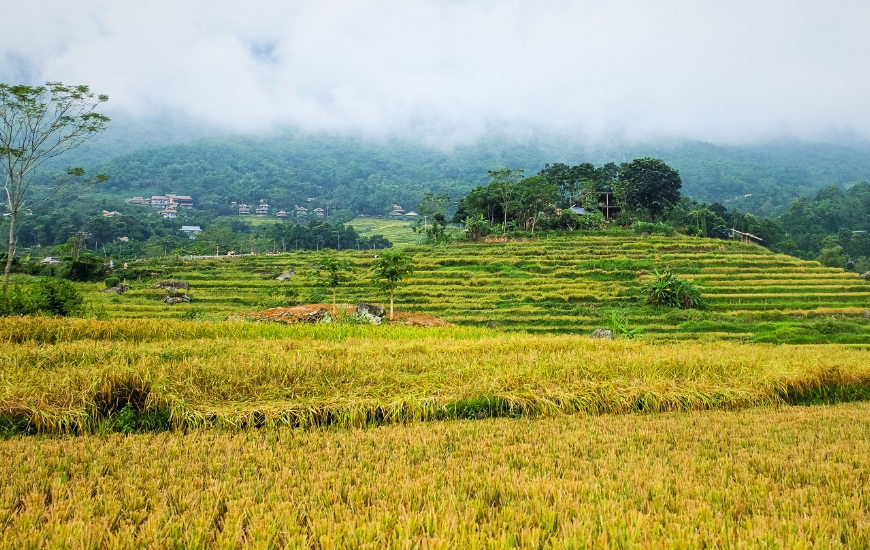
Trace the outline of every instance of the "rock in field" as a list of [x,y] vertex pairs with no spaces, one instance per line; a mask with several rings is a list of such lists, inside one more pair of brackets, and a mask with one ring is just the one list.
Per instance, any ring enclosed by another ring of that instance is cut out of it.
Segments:
[[177,290],[189,290],[190,286],[189,282],[185,280],[174,280],[176,281],[167,280],[156,283],[149,288],[154,289],[158,289],[158,288],[171,292]]
[[122,294],[131,288],[130,286],[125,284],[120,284],[104,290],[102,292],[111,293]]
[[382,307],[362,302],[356,308],[352,315],[353,318],[369,321],[370,324],[379,325],[383,322],[386,317],[386,310]]
[[179,303],[191,303],[191,298],[188,294],[180,293],[175,294],[168,294],[165,298],[164,296],[163,302],[172,305]]
[[590,336],[591,339],[601,339],[612,340],[613,338],[612,331],[605,329],[596,329]]
[[324,308],[320,308],[313,311],[302,314],[300,321],[304,323],[327,323],[331,322],[331,317],[328,310]]
[[276,280],[282,282],[290,278],[296,274],[295,270],[291,268],[290,268],[277,277]]

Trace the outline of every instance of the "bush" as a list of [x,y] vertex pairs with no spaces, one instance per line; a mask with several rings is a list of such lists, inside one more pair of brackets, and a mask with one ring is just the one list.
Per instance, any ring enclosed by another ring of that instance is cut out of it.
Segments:
[[69,316],[82,310],[83,298],[74,285],[67,281],[47,277],[39,280],[37,284],[26,290],[16,287],[7,291],[0,302],[0,315],[6,316],[15,315],[29,315],[37,313],[42,313],[60,316]]
[[108,288],[112,288],[118,286],[120,283],[120,278],[116,277],[109,277],[104,280],[105,287]]
[[701,291],[691,282],[679,278],[669,270],[660,273],[656,270],[654,279],[642,287],[641,293],[646,299],[646,303],[654,306],[677,307],[683,309],[699,308],[703,306]]
[[675,228],[666,224],[661,222],[652,223],[636,221],[632,225],[632,230],[637,234],[644,234],[648,235],[657,234],[668,236],[671,236],[675,234]]
[[106,261],[102,258],[88,252],[82,254],[77,258],[69,256],[64,257],[58,271],[58,276],[64,279],[81,282],[91,282],[98,281],[106,275]]

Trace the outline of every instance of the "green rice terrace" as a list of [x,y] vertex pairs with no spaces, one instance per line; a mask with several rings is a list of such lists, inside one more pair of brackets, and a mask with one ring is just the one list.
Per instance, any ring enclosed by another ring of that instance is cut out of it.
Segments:
[[[396,293],[396,310],[431,314],[457,325],[534,333],[590,333],[597,328],[608,328],[613,317],[618,316],[629,329],[642,328],[645,340],[730,340],[775,343],[838,343],[862,346],[870,344],[870,324],[861,312],[870,308],[870,284],[856,274],[768,251],[755,245],[682,236],[644,237],[622,232],[608,232],[579,237],[544,238],[527,242],[457,243],[443,246],[406,248],[416,264],[412,279]],[[250,256],[131,265],[128,282],[133,288],[121,296],[102,293],[102,284],[86,285],[88,299],[99,314],[111,317],[217,319],[286,304],[331,302],[331,289],[320,287],[309,277],[317,252],[299,252],[270,256]],[[694,282],[702,291],[706,306],[699,310],[678,310],[644,305],[639,296],[641,286],[663,268]],[[355,304],[362,301],[384,304],[388,299],[370,283],[370,267],[377,251],[346,251],[339,254],[351,262],[355,271],[337,290],[338,303]],[[170,305],[161,302],[164,291],[148,288],[155,280],[188,279],[193,303]],[[274,279],[290,268],[296,273],[284,283]]]

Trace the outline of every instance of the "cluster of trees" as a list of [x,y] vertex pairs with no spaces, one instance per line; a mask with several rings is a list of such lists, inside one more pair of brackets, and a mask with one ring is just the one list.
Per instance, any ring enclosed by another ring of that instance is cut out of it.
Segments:
[[[549,165],[532,177],[524,177],[524,170],[506,168],[489,171],[490,181],[487,186],[478,186],[459,202],[453,221],[465,223],[473,237],[485,234],[497,226],[503,234],[509,230],[535,231],[545,229],[569,230],[601,228],[605,220],[599,211],[603,193],[612,193],[615,200],[624,206],[623,218],[633,216],[653,220],[673,208],[680,200],[681,180],[678,173],[659,159],[642,158],[619,165],[609,163],[597,168],[591,163],[570,166],[560,163]],[[578,216],[570,207],[581,207],[587,210],[587,214]]]
[[833,185],[819,191],[812,200],[801,198],[794,200],[778,220],[787,236],[783,244],[783,252],[801,256],[808,259],[816,259],[831,267],[841,267],[864,273],[870,269],[870,182],[866,181],[852,185],[846,193],[839,186]]

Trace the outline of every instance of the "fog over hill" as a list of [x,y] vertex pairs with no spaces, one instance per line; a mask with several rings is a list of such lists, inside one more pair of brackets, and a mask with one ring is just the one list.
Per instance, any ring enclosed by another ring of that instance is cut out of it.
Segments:
[[[269,153],[295,146],[312,154],[312,143],[349,144],[357,167],[375,158],[455,165],[460,188],[475,184],[489,167],[507,165],[535,171],[547,162],[618,162],[645,155],[657,155],[681,170],[687,193],[701,200],[742,200],[740,207],[764,214],[781,210],[789,199],[832,183],[845,184],[870,178],[867,168],[870,110],[865,91],[870,83],[870,11],[861,2],[737,1],[724,3],[546,0],[542,2],[433,0],[390,2],[325,0],[287,3],[255,0],[241,8],[233,2],[197,0],[138,4],[83,0],[72,3],[50,0],[32,5],[16,4],[3,8],[6,25],[0,37],[0,82],[37,84],[48,80],[87,85],[111,98],[105,110],[113,119],[110,130],[63,162],[116,168],[115,183],[132,188],[156,179],[187,175],[168,161],[145,162],[155,173],[131,177],[124,155],[164,155],[166,145],[183,144],[171,157],[210,146],[199,138],[217,139],[232,159],[240,142],[265,147],[261,154],[279,163],[304,161],[302,152]],[[391,175],[374,168],[355,172],[352,180]],[[238,170],[227,179],[251,176]]]

